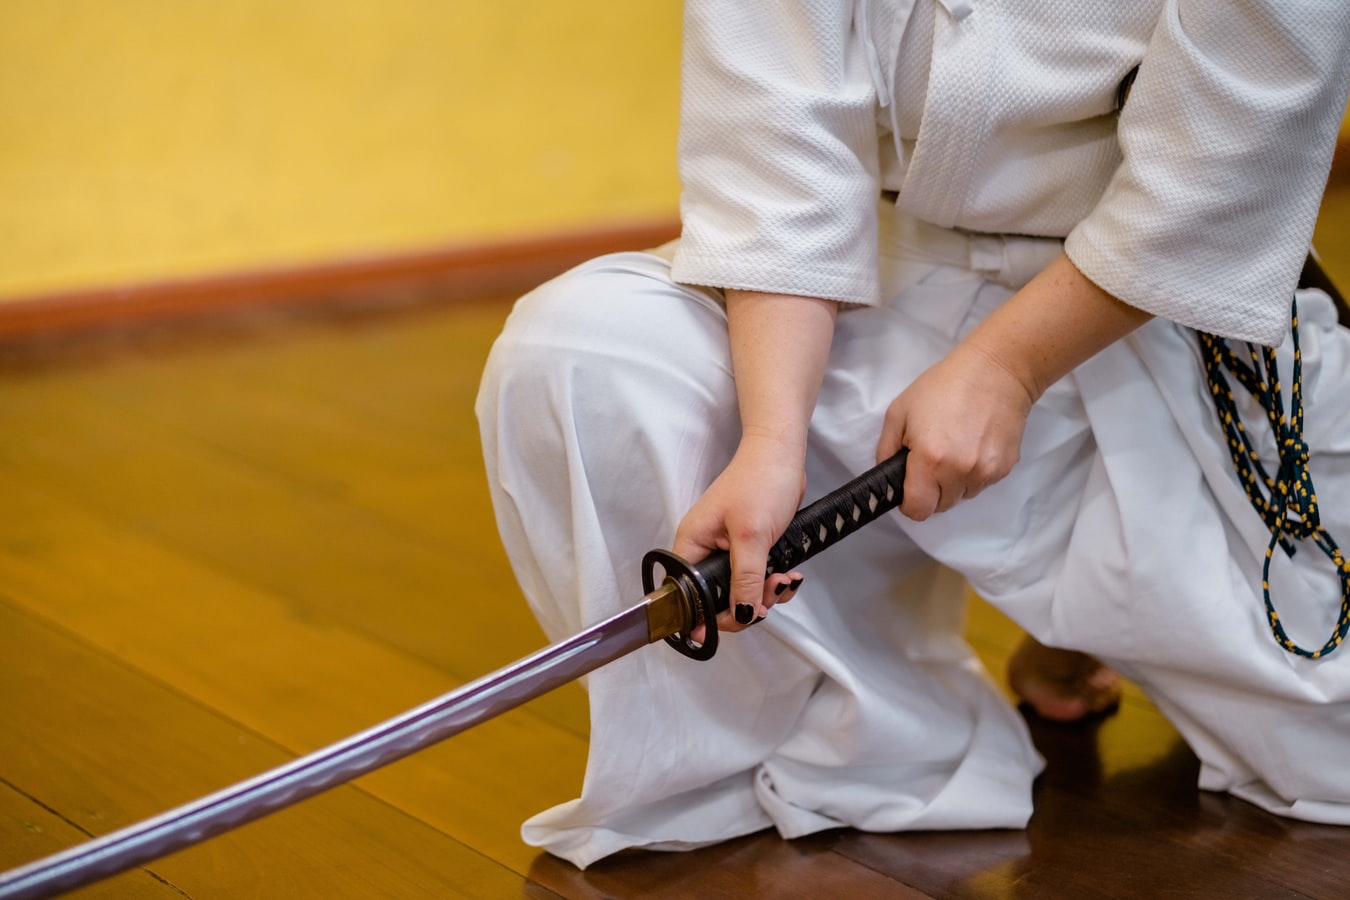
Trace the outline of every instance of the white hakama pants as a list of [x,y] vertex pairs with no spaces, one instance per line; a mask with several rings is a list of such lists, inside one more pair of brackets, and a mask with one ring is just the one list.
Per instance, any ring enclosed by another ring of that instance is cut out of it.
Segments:
[[[592,726],[582,795],[525,822],[523,839],[582,867],[624,848],[689,849],[773,826],[787,838],[844,825],[873,831],[1022,827],[1030,816],[1031,783],[1042,766],[1020,717],[1002,698],[961,637],[963,577],[1044,643],[1093,652],[1141,684],[1202,760],[1201,787],[1232,792],[1279,814],[1350,825],[1350,652],[1312,662],[1280,650],[1268,631],[1259,584],[1268,534],[1238,484],[1206,388],[1193,335],[1167,322],[1155,322],[1091,360],[1046,393],[1030,413],[1018,465],[1007,479],[923,524],[892,513],[805,564],[802,590],[758,626],[725,639],[712,661],[695,662],[658,643],[588,676]],[[641,594],[640,561],[648,549],[670,546],[678,521],[735,452],[739,423],[720,291],[674,284],[665,257],[624,252],[585,263],[519,300],[489,358],[477,405],[499,530],[525,596],[550,639],[560,639],[634,604]],[[880,307],[842,309],[808,442],[808,502],[871,467],[885,409],[896,395],[1059,251],[1056,242],[966,237],[901,219],[892,210],[882,242],[886,299]],[[1300,295],[1308,442],[1325,522],[1350,550],[1350,345],[1323,294]],[[1277,552],[1271,589],[1291,636],[1319,647],[1337,618],[1340,587],[1319,550],[1307,544],[1291,560]]]

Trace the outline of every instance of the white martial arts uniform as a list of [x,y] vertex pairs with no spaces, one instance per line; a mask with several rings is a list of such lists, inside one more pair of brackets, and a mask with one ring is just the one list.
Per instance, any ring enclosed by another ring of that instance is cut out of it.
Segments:
[[[678,521],[730,459],[740,437],[721,290],[734,287],[844,300],[808,441],[808,500],[870,467],[890,400],[1062,250],[1102,287],[1161,317],[1095,357],[1050,389],[1032,409],[1014,473],[969,501],[920,525],[893,514],[807,563],[799,597],[698,664],[658,645],[591,674],[592,747],[581,797],[527,821],[524,839],[582,866],[626,847],[688,848],[773,826],[788,837],[843,825],[872,830],[1022,826],[1039,762],[1020,718],[1002,701],[959,636],[960,585],[929,564],[938,559],[1045,643],[1092,652],[1140,683],[1198,753],[1202,787],[1229,791],[1282,814],[1350,825],[1350,655],[1307,661],[1278,648],[1266,625],[1259,578],[1269,535],[1238,485],[1208,394],[1191,327],[1279,344],[1347,93],[1347,5],[1276,0],[1236,7],[1216,0],[1161,0],[1148,4],[1051,0],[1028,12],[987,1],[689,3],[682,147],[684,234],[673,254],[623,253],[586,263],[519,302],[490,357],[477,406],[500,531],[526,597],[550,637],[566,636],[634,602],[642,554],[671,542]],[[1324,295],[1300,295],[1307,442],[1329,532],[1350,542],[1350,345]],[[1271,587],[1294,639],[1318,647],[1335,622],[1340,588],[1318,551],[1306,546],[1292,559],[1276,554]],[[1136,63],[1140,72],[1116,133],[1116,89]]]

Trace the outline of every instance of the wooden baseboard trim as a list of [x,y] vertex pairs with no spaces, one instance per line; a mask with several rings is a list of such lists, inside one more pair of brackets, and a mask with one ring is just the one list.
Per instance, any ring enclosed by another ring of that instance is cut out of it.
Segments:
[[580,262],[607,252],[650,248],[678,236],[680,223],[672,218],[497,243],[454,247],[397,256],[378,257],[179,280],[134,284],[17,298],[0,302],[0,341],[192,319],[264,307],[368,309],[517,295]]
[[[460,246],[397,256],[376,257],[179,280],[129,284],[0,300],[0,341],[190,319],[265,307],[365,310],[519,294],[576,264],[606,252],[641,249],[661,244],[679,234],[679,221],[673,217],[598,229],[471,246]],[[1350,137],[1342,136],[1337,143],[1328,184],[1350,186]]]

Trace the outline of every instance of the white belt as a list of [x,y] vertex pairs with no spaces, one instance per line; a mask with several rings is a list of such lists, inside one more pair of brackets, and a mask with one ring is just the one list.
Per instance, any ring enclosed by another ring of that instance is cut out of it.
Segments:
[[880,207],[880,249],[887,262],[902,264],[907,261],[930,264],[943,264],[965,269],[984,278],[1015,290],[1021,288],[1062,253],[1063,241],[1056,238],[977,233],[945,228],[920,220],[901,211],[891,203],[883,200]]

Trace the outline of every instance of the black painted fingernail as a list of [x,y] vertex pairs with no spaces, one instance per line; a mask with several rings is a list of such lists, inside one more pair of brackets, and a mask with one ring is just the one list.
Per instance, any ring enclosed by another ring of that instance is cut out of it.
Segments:
[[765,620],[765,616],[758,616],[750,623],[751,625],[756,624]]
[[800,587],[803,582],[803,578],[798,578],[789,582],[788,586],[790,590],[796,591]]
[[755,616],[755,609],[752,605],[746,604],[736,604],[734,613],[734,617],[737,623],[744,625],[751,624]]
[[775,589],[773,593],[777,596],[781,596],[789,587],[789,583],[780,583]]

